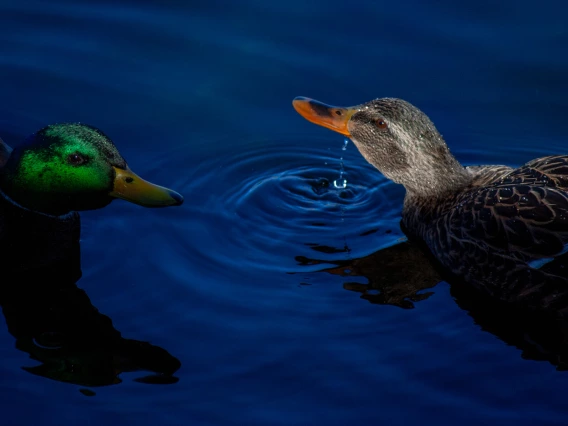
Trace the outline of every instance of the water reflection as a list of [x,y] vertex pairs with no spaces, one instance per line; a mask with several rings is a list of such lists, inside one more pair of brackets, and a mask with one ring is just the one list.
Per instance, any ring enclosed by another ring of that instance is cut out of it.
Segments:
[[[338,266],[322,270],[325,272],[346,277],[364,277],[368,280],[367,284],[355,282],[344,282],[343,287],[347,290],[361,293],[361,298],[375,304],[392,305],[404,308],[414,308],[414,303],[427,298],[434,293],[425,290],[433,287],[441,281],[440,275],[430,263],[422,251],[417,245],[405,241],[381,250],[369,256],[363,258],[330,262],[317,260],[299,256],[295,259],[302,264],[311,265],[322,263],[333,263]],[[330,251],[320,247],[312,247],[318,251]]]
[[164,384],[178,382],[173,375],[180,367],[180,361],[163,349],[146,342],[123,338],[120,332],[114,328],[110,318],[100,313],[92,304],[84,290],[78,288],[76,283],[81,278],[80,253],[80,219],[78,213],[71,213],[59,219],[26,211],[17,207],[0,196],[0,251],[4,278],[0,287],[0,301],[9,331],[16,340],[16,348],[30,354],[31,359],[38,361],[40,365],[23,367],[27,372],[55,380],[86,386],[99,386],[121,383],[119,376],[122,372],[147,371],[153,374],[134,379],[139,382]]
[[[430,290],[443,280],[450,282],[450,292],[457,304],[468,313],[481,329],[494,335],[506,343],[520,349],[522,359],[547,361],[560,370],[568,370],[568,322],[552,315],[531,313],[504,304],[444,275],[434,260],[415,243],[403,241],[359,259],[331,261],[297,256],[296,260],[302,265],[330,264],[335,265],[318,271],[345,277],[364,277],[368,283],[346,281],[342,286],[347,290],[361,293],[361,298],[375,304],[390,305],[408,309],[413,308],[414,304],[427,298],[434,293]],[[317,251],[326,252],[322,247],[314,247]]]

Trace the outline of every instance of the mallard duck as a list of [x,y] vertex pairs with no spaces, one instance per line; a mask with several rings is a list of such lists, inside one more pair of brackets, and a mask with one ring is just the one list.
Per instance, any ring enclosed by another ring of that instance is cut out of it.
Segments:
[[354,107],[345,108],[331,106],[308,98],[298,97],[293,102],[296,111],[309,121],[326,127],[350,138],[365,159],[389,179],[404,186],[406,190],[402,211],[401,224],[409,239],[421,242],[450,274],[501,300],[537,310],[551,310],[563,316],[568,315],[568,282],[564,268],[568,239],[568,156],[560,155],[537,158],[516,169],[504,165],[463,167],[450,152],[444,140],[432,122],[421,110],[404,100],[392,98],[377,99]]
[[40,130],[14,149],[0,141],[0,260],[3,276],[0,286],[0,303],[9,331],[16,339],[16,346],[43,364],[23,369],[35,374],[63,381],[91,386],[118,383],[118,374],[122,371],[149,370],[160,374],[136,380],[153,383],[172,383],[178,380],[171,375],[180,367],[180,362],[162,348],[143,342],[123,338],[113,326],[110,319],[97,311],[84,291],[75,285],[82,275],[80,260],[80,217],[77,211],[102,208],[118,197],[146,207],[178,206],[184,202],[182,196],[174,191],[146,182],[131,171],[111,140],[98,129],[82,124],[55,124]]
[[8,267],[19,274],[29,274],[31,269],[40,270],[50,264],[55,269],[60,259],[68,263],[69,252],[74,252],[74,245],[79,242],[80,218],[77,211],[102,208],[118,197],[146,207],[174,206],[183,204],[183,197],[176,192],[147,182],[132,172],[110,139],[97,128],[81,124],[58,124],[45,127],[29,137],[24,143],[13,149],[0,140],[0,261],[4,270]]
[[111,140],[100,130],[84,124],[56,124],[45,127],[29,137],[24,144],[13,150],[3,142],[0,142],[0,189],[3,195],[26,209],[41,213],[58,216],[72,211],[96,209],[106,206],[114,199],[119,198],[147,207],[162,207],[182,204],[183,197],[172,190],[155,185],[145,181],[131,171]]

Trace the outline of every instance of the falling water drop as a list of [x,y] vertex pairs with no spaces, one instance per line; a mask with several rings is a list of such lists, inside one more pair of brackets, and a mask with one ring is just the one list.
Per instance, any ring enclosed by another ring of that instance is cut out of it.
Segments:
[[346,188],[347,186],[347,180],[345,179],[343,179],[339,178],[341,179],[336,179],[334,182],[334,187],[340,189]]
[[[343,154],[340,158],[340,169],[339,178],[335,180],[334,181],[333,183],[335,188],[337,188],[342,189],[347,187],[347,180],[343,177],[344,175],[344,171]],[[342,147],[342,151],[345,151],[347,146],[349,142],[349,138],[345,138],[344,143]]]

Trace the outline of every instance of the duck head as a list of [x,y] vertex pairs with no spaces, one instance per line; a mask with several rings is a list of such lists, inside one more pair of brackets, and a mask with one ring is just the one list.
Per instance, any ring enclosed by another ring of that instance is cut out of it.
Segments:
[[97,128],[81,124],[56,124],[45,127],[29,137],[24,144],[14,149],[9,155],[0,171],[0,188],[12,199],[27,209],[53,215],[60,215],[76,210],[86,210],[102,208],[117,198],[123,199],[147,207],[160,207],[182,205],[183,197],[174,191],[148,182],[133,173],[110,139]]
[[468,173],[452,155],[442,137],[428,117],[416,107],[401,99],[389,98],[378,99],[352,107],[338,107],[329,105],[304,97],[298,97],[293,100],[293,105],[297,112],[309,121],[328,128],[350,138],[365,159],[379,170],[384,176],[397,183],[403,184],[410,194],[431,195],[440,193],[466,185],[470,180]]

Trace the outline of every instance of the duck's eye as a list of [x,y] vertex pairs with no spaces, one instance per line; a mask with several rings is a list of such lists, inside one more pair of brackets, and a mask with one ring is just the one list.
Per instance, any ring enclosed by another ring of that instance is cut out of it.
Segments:
[[385,129],[389,126],[388,125],[385,120],[381,119],[377,119],[376,121],[375,119],[375,125],[380,129]]
[[75,166],[81,165],[85,163],[86,162],[86,158],[83,156],[79,154],[75,153],[68,155],[68,163]]

